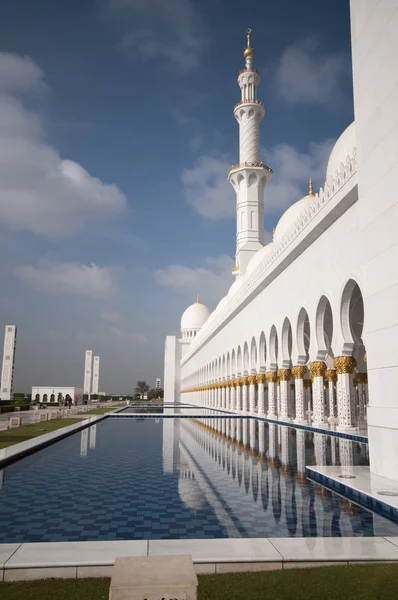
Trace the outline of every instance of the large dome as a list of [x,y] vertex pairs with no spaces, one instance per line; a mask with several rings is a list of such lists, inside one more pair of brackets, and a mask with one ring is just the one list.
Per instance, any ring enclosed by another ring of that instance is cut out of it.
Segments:
[[188,307],[183,314],[181,320],[181,331],[188,330],[198,331],[204,324],[210,315],[210,310],[203,304],[198,299],[195,303]]
[[272,249],[272,242],[270,242],[254,254],[254,256],[250,260],[246,269],[245,275],[248,276],[257,268],[267,255]]
[[290,228],[296,220],[312,203],[315,197],[313,191],[312,185],[312,181],[310,178],[310,185],[309,194],[305,196],[300,200],[292,205],[284,212],[279,221],[275,230],[274,235],[274,239],[275,241],[282,237]]
[[327,183],[331,179],[335,177],[336,171],[339,172],[341,169],[341,165],[346,163],[347,156],[352,157],[354,149],[356,146],[356,141],[355,120],[347,127],[338,139],[333,148],[330,155],[327,167],[326,178]]

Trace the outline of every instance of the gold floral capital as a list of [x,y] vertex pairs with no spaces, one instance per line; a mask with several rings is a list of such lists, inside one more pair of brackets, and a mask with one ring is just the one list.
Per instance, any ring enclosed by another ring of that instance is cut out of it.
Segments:
[[277,373],[273,371],[266,373],[266,379],[267,383],[276,383],[277,381]]
[[311,378],[316,377],[324,377],[327,368],[326,364],[322,361],[316,361],[310,364],[310,376]]
[[334,359],[333,364],[336,370],[338,375],[341,374],[351,374],[354,370],[356,366],[356,361],[353,357],[347,356],[341,356]]
[[263,373],[256,375],[256,379],[258,384],[264,384],[264,383],[266,379],[266,375]]
[[328,382],[336,382],[337,380],[337,375],[336,370],[332,369],[327,369],[325,372],[325,378],[326,378]]
[[278,377],[280,381],[290,381],[292,374],[290,369],[279,369],[278,372]]
[[304,387],[304,388],[308,389],[311,388],[312,382],[310,379],[306,379],[303,381]]
[[240,379],[242,386],[247,386],[249,382],[248,379],[248,377],[244,377]]
[[367,380],[367,373],[357,373],[356,376],[357,382],[358,384],[362,384],[366,383],[365,380],[366,378]]
[[304,366],[297,365],[292,367],[292,375],[293,375],[295,379],[304,379],[304,375],[306,374],[307,368]]
[[249,385],[254,385],[256,382],[256,376],[250,376],[247,378]]

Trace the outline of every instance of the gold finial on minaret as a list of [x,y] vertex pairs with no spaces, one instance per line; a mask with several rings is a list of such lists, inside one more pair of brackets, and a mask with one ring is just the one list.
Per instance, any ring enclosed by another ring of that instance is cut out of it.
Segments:
[[197,294],[196,303],[200,303],[200,296],[201,295]]
[[309,194],[307,195],[311,196],[314,196],[313,183],[312,177],[310,177],[309,182]]
[[254,50],[251,46],[251,33],[252,31],[249,27],[246,31],[247,37],[247,46],[244,51],[244,58],[246,59],[248,58],[253,59],[254,57]]

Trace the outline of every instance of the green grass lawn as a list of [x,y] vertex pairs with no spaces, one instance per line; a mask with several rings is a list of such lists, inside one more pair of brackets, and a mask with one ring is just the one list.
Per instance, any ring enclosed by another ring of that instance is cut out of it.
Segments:
[[[394,600],[398,597],[397,587],[398,581],[398,564],[376,564],[360,566],[342,566],[308,569],[296,569],[281,571],[218,575],[203,575],[199,577],[198,600]],[[27,582],[6,583],[0,584],[0,596],[2,600],[88,600],[108,600],[110,579],[87,579],[85,580],[51,580]]]
[[47,433],[67,426],[72,424],[81,422],[81,419],[69,418],[65,418],[63,419],[56,419],[49,421],[42,422],[29,425],[9,430],[0,432],[0,449],[40,436]]

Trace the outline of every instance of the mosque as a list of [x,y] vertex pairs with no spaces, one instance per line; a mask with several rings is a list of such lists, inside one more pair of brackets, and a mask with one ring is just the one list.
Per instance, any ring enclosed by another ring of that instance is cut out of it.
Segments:
[[241,98],[234,107],[234,114],[239,126],[239,163],[230,168],[228,179],[236,193],[237,236],[234,281],[226,295],[212,312],[199,300],[187,308],[181,319],[181,337],[167,336],[165,351],[165,399],[246,415],[256,415],[272,422],[284,422],[344,434],[361,434],[369,436],[370,473],[397,481],[398,477],[398,200],[397,191],[398,168],[398,1],[383,0],[374,3],[350,0],[355,121],[348,126],[334,145],[328,161],[324,187],[315,191],[310,178],[308,194],[288,208],[280,218],[271,243],[264,245],[264,196],[273,172],[260,158],[260,123],[265,114],[263,102],[258,98],[260,75],[254,65],[254,52],[249,29],[244,53],[245,65],[238,75]]

